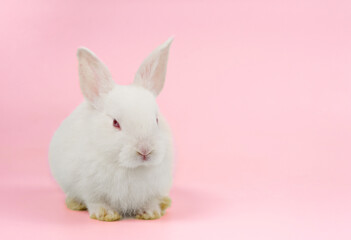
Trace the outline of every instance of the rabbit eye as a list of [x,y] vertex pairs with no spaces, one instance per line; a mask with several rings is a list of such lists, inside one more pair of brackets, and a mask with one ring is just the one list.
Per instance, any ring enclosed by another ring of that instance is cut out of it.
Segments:
[[158,117],[156,117],[156,122],[158,125]]
[[119,122],[115,119],[113,121],[113,126],[118,129],[121,129]]

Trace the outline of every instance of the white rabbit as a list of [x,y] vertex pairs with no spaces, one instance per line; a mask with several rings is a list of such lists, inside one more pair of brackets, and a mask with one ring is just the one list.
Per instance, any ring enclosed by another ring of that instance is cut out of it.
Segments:
[[50,145],[49,158],[52,174],[66,194],[66,203],[68,208],[75,210],[88,210],[91,218],[106,221],[113,221],[118,220],[124,215],[131,215],[141,219],[155,219],[161,217],[170,203],[168,196],[172,180],[172,162],[173,154],[171,133],[165,120],[160,113],[156,101],[156,97],[162,89],[165,80],[169,48],[173,39],[171,38],[152,52],[144,61],[137,72],[133,84],[127,86],[117,85],[112,79],[108,69],[92,52],[84,48],[78,49],[79,73],[81,90],[86,100],[73,111],[63,122],[54,135]]

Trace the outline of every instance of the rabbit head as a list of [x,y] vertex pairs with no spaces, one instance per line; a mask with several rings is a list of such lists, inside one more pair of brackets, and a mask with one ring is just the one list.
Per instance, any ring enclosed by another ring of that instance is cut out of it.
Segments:
[[159,165],[167,151],[167,147],[165,139],[170,136],[166,133],[167,129],[165,121],[159,112],[158,106],[155,99],[162,89],[165,81],[166,72],[169,48],[172,42],[171,38],[153,51],[144,61],[139,68],[137,72],[133,83],[129,85],[119,85],[114,82],[108,69],[91,51],[85,48],[78,49],[79,72],[80,84],[83,95],[94,113],[99,116],[93,119],[97,119],[91,123],[94,133],[94,137],[100,138],[106,153],[122,167],[133,168],[141,166]]

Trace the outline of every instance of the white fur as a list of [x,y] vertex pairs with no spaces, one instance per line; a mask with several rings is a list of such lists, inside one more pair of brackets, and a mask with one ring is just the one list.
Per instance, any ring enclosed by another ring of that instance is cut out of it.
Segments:
[[[65,119],[53,137],[50,147],[49,157],[52,174],[68,197],[86,205],[91,215],[97,212],[100,207],[124,213],[136,213],[142,211],[160,211],[158,203],[159,199],[168,195],[171,186],[172,152],[171,134],[165,120],[159,112],[155,97],[161,90],[164,82],[169,48],[172,40],[168,41],[156,49],[143,63],[137,73],[133,84],[126,86],[118,85],[114,83],[106,66],[89,50],[82,48],[78,50],[79,69],[81,89],[86,101],[77,107],[72,114]],[[151,152],[148,160],[144,161],[138,153],[139,149],[149,149]],[[121,127],[120,131],[113,127],[113,119],[117,120]]]

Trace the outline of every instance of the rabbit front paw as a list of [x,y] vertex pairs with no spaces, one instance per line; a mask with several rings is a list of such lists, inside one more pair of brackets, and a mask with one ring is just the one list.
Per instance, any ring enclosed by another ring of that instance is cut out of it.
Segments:
[[159,210],[152,210],[142,211],[144,210],[139,211],[137,215],[136,214],[136,219],[147,220],[153,220],[158,219],[163,215],[161,210],[157,209]]
[[122,217],[118,212],[108,208],[104,206],[95,206],[87,209],[89,209],[90,218],[102,221],[116,221],[121,219]]
[[168,197],[163,197],[163,198],[155,200],[149,203],[147,207],[144,208],[146,209],[139,210],[136,216],[137,219],[147,220],[151,220],[158,219],[165,214],[165,210],[171,205],[171,199]]

